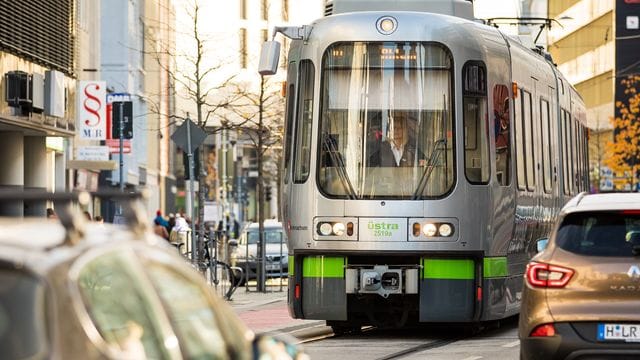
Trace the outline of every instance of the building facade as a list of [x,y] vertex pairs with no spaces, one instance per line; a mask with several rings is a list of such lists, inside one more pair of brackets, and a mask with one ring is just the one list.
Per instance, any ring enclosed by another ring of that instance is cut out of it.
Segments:
[[597,1],[583,0],[549,0],[549,17],[560,21],[562,26],[553,26],[548,37],[548,49],[560,70],[575,87],[582,96],[586,104],[588,125],[590,129],[589,149],[592,189],[613,190],[613,182],[609,181],[601,176],[602,166],[606,145],[613,137],[611,120],[615,114],[615,88],[616,70],[615,55],[616,43],[615,39],[616,29],[615,25],[616,11],[615,0],[601,0]]
[[[0,14],[4,20],[0,25],[0,68],[3,75],[0,90],[4,96],[0,104],[0,161],[4,169],[0,172],[0,188],[11,190],[33,189],[66,190],[70,187],[68,180],[67,162],[71,141],[76,132],[74,107],[76,91],[76,57],[77,52],[75,0],[33,0],[15,2],[8,6],[0,6]],[[45,208],[50,205],[43,201],[31,203],[18,202],[10,203],[0,203],[0,214],[16,216],[45,215]]]
[[[175,107],[173,84],[169,75],[173,63],[171,49],[174,44],[174,12],[172,0],[102,0],[100,8],[100,79],[106,83],[108,96],[115,100],[129,100],[132,104],[132,137],[124,140],[122,172],[119,166],[111,171],[100,171],[99,187],[123,188],[127,190],[149,190],[150,198],[146,201],[150,219],[158,208],[164,213],[174,211],[175,185],[173,173],[172,146],[169,141],[172,128],[171,121]],[[120,165],[119,137],[114,119],[110,127],[112,141],[105,140],[118,150],[110,152],[110,158]],[[113,219],[118,210],[113,202],[107,201],[101,204],[100,211],[107,220]]]
[[[205,183],[205,222],[217,222],[226,214],[232,215],[242,222],[257,219],[256,185],[258,180],[256,138],[258,123],[257,103],[260,91],[260,78],[257,69],[262,43],[271,37],[274,26],[310,24],[313,20],[323,16],[325,0],[300,1],[284,0],[238,0],[227,2],[193,1],[181,0],[176,2],[178,28],[190,29],[194,26],[193,5],[197,3],[200,15],[198,27],[199,35],[204,41],[204,59],[203,68],[210,71],[207,78],[203,79],[204,91],[211,90],[205,108],[206,117],[204,121],[208,135],[203,144]],[[282,68],[277,76],[269,78],[266,90],[269,94],[271,107],[265,110],[263,124],[270,132],[269,141],[281,131],[284,109],[282,85],[286,77],[286,64],[287,40],[279,35],[278,40],[283,42]],[[276,143],[266,155],[263,180],[268,201],[265,207],[266,218],[277,217],[277,182],[278,152],[282,145]],[[178,101],[177,112],[181,117],[189,113],[192,120],[197,120],[194,100],[187,95],[189,91],[187,84],[177,84]],[[188,209],[184,166],[182,153],[178,153],[177,160],[179,164],[177,173],[180,204]],[[184,34],[177,41],[177,51],[184,58],[193,58],[194,52],[193,34]],[[178,59],[178,68],[190,74],[194,73],[191,62],[186,61],[182,66]],[[226,127],[231,129],[222,131]]]

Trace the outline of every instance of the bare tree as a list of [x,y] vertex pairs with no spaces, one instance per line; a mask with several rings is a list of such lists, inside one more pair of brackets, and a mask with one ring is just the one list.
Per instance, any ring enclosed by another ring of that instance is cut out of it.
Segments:
[[[144,53],[149,55],[156,59],[160,68],[167,73],[171,83],[175,85],[177,97],[181,100],[179,104],[188,110],[180,114],[176,112],[167,115],[173,119],[172,124],[179,120],[187,120],[190,116],[190,112],[195,113],[195,124],[210,135],[224,130],[229,125],[225,121],[218,125],[213,123],[214,117],[221,117],[220,113],[225,109],[229,110],[240,97],[238,93],[225,91],[230,87],[235,75],[225,75],[227,66],[233,62],[216,57],[219,46],[215,43],[221,39],[212,39],[210,34],[203,30],[203,24],[207,21],[203,18],[202,3],[206,0],[183,0],[179,6],[183,6],[174,13],[174,21],[177,12],[186,14],[186,21],[176,25],[172,22],[168,22],[161,19],[146,19],[146,23],[151,27],[171,27],[180,46],[173,46],[176,42],[156,42],[150,38],[152,46],[145,49]],[[204,147],[198,148],[200,165],[200,171],[196,176],[199,182],[198,202],[199,206],[198,217],[198,249],[202,249],[204,229],[204,207],[206,187],[205,182],[205,154]],[[150,102],[150,108],[152,112],[163,113],[163,108]],[[173,61],[167,62],[167,57]]]
[[277,166],[271,168],[272,173],[266,176],[265,163],[267,159],[278,162],[281,156],[283,133],[284,102],[278,84],[273,80],[260,76],[259,87],[252,89],[249,84],[236,84],[236,91],[238,100],[233,108],[233,115],[240,120],[234,122],[233,126],[237,131],[241,131],[250,142],[255,149],[257,157],[257,165],[258,173],[256,191],[257,220],[259,224],[259,240],[258,255],[260,265],[257,269],[258,291],[265,291],[265,271],[266,247],[264,242],[265,198],[265,179],[277,179],[278,174]]

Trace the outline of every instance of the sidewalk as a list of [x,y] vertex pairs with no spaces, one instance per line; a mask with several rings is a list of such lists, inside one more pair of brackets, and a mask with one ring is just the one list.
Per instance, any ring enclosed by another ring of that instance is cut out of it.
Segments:
[[[304,320],[291,318],[288,312],[287,303],[287,289],[285,285],[282,292],[278,291],[274,291],[262,293],[253,291],[246,292],[246,288],[242,287],[236,290],[232,297],[232,300],[228,302],[242,321],[252,330],[257,333],[268,332],[292,332],[299,329],[321,325],[326,323],[320,320]],[[279,290],[278,286],[275,290]]]

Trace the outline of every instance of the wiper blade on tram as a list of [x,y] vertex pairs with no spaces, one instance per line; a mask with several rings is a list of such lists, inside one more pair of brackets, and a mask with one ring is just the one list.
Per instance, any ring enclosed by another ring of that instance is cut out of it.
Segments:
[[337,168],[337,173],[342,185],[346,191],[349,199],[356,199],[357,197],[353,186],[350,181],[345,169],[345,165],[342,156],[337,156],[338,153],[334,143],[330,139],[330,138],[325,136],[323,142],[325,148],[331,158],[333,164],[335,164]]
[[415,192],[412,197],[412,200],[417,200],[423,192],[433,171],[434,166],[440,155],[446,147],[446,139],[442,138],[434,142],[433,147],[431,151],[429,159],[427,163],[424,171],[421,177]]

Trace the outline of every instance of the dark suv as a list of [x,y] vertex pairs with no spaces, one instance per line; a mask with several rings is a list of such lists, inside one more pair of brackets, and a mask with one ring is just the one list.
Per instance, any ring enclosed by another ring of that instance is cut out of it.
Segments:
[[562,210],[550,239],[538,239],[539,249],[545,248],[527,265],[519,327],[522,359],[640,359],[640,193],[613,193],[590,195],[580,194],[569,202]]

